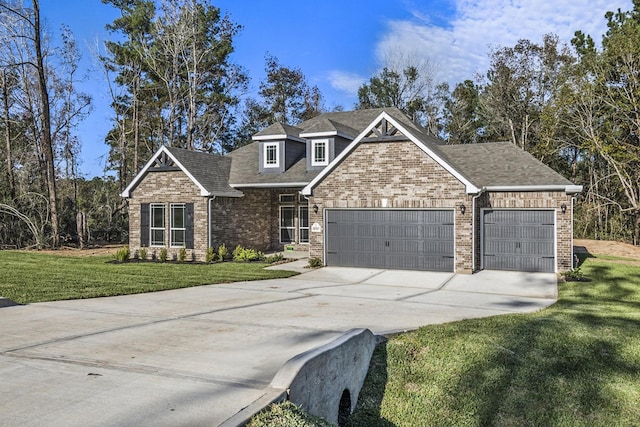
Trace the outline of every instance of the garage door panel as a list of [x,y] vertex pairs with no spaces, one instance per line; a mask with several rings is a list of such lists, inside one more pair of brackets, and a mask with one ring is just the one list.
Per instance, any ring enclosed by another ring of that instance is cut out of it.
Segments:
[[486,210],[483,214],[483,267],[486,269],[551,272],[555,272],[555,212],[548,210]]
[[453,259],[454,248],[453,211],[387,210],[369,210],[346,209],[326,211],[327,225],[327,265],[374,267],[381,268],[435,270],[453,271],[454,266]]

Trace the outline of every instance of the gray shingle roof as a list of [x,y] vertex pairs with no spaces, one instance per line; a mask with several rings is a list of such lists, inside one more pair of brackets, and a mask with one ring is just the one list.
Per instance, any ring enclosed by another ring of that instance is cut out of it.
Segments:
[[310,182],[320,171],[307,171],[307,164],[305,156],[283,173],[259,173],[259,142],[255,142],[231,152],[226,155],[232,161],[232,165],[229,178],[230,185],[263,184],[282,184],[295,183],[298,185]]
[[450,145],[440,146],[440,150],[444,153],[455,168],[475,185],[479,187],[504,186],[573,185],[570,181],[526,152],[509,142],[494,142],[489,143]]
[[285,124],[278,123],[274,123],[261,131],[255,134],[253,138],[257,139],[260,137],[282,135],[286,135],[291,136],[298,137],[301,132],[301,129],[297,127]]
[[231,159],[224,156],[171,147],[166,148],[187,170],[193,177],[197,181],[212,195],[232,197],[241,197],[243,193],[229,186],[229,178],[231,167]]
[[280,126],[272,125],[255,135],[255,137],[263,137],[284,134],[283,129],[286,130],[291,127],[293,132],[296,128],[299,133],[287,133],[287,134],[296,136],[300,134],[339,131],[349,136],[353,139],[381,113],[390,109],[381,108],[376,109],[358,110],[343,112],[331,112],[322,114],[299,124],[295,126],[281,125]]

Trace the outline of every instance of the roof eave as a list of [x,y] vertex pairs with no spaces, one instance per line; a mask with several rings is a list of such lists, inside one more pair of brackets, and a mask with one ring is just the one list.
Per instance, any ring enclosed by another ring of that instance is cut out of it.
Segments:
[[324,132],[319,132],[301,133],[300,136],[301,137],[309,139],[310,138],[321,137],[338,136],[343,138],[352,140],[353,136],[345,134],[346,133],[335,131],[326,131]]
[[273,188],[294,187],[303,187],[307,186],[310,182],[283,182],[281,183],[243,183],[229,184],[233,188]]
[[482,191],[505,192],[527,192],[550,191],[563,191],[567,194],[577,194],[583,191],[583,186],[570,184],[571,185],[555,185],[521,185],[507,186],[503,185],[482,187]]
[[304,139],[293,135],[281,134],[277,134],[273,135],[261,135],[253,136],[251,140],[258,141],[290,140],[304,143],[307,141]]

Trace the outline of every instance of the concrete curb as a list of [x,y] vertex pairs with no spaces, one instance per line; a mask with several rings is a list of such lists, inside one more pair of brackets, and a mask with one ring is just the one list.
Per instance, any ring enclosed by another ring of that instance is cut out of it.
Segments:
[[274,377],[267,392],[260,398],[224,422],[220,427],[233,427],[246,425],[252,417],[274,403],[289,400],[313,415],[321,417],[334,424],[338,424],[355,409],[358,397],[368,371],[371,358],[376,345],[385,338],[374,335],[369,329],[352,329],[331,342],[300,354],[287,361]]

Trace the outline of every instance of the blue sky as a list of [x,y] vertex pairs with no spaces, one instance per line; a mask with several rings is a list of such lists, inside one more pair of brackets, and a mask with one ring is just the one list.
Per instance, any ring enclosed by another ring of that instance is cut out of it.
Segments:
[[[255,92],[264,76],[264,56],[267,51],[276,56],[283,65],[302,69],[309,82],[319,87],[325,98],[325,106],[330,109],[339,105],[350,110],[356,101],[357,88],[380,69],[381,59],[387,51],[396,51],[434,63],[438,69],[437,81],[448,81],[452,85],[486,71],[490,47],[511,46],[523,38],[539,42],[544,34],[552,32],[568,42],[577,29],[593,35],[597,42],[606,29],[604,13],[609,10],[631,10],[632,0],[617,1],[595,0],[330,0],[318,1],[284,0],[211,0],[212,4],[229,14],[233,22],[240,24],[244,27],[236,39],[234,61],[245,68],[252,78],[251,90]],[[119,15],[117,10],[96,0],[41,0],[41,14],[56,44],[62,22],[71,28],[83,53],[82,67],[88,78],[81,89],[94,97],[94,110],[78,131],[82,146],[80,171],[88,178],[102,175],[108,149],[103,140],[111,126],[108,96],[104,79],[94,66],[91,51],[95,43],[110,37],[104,27]]]

